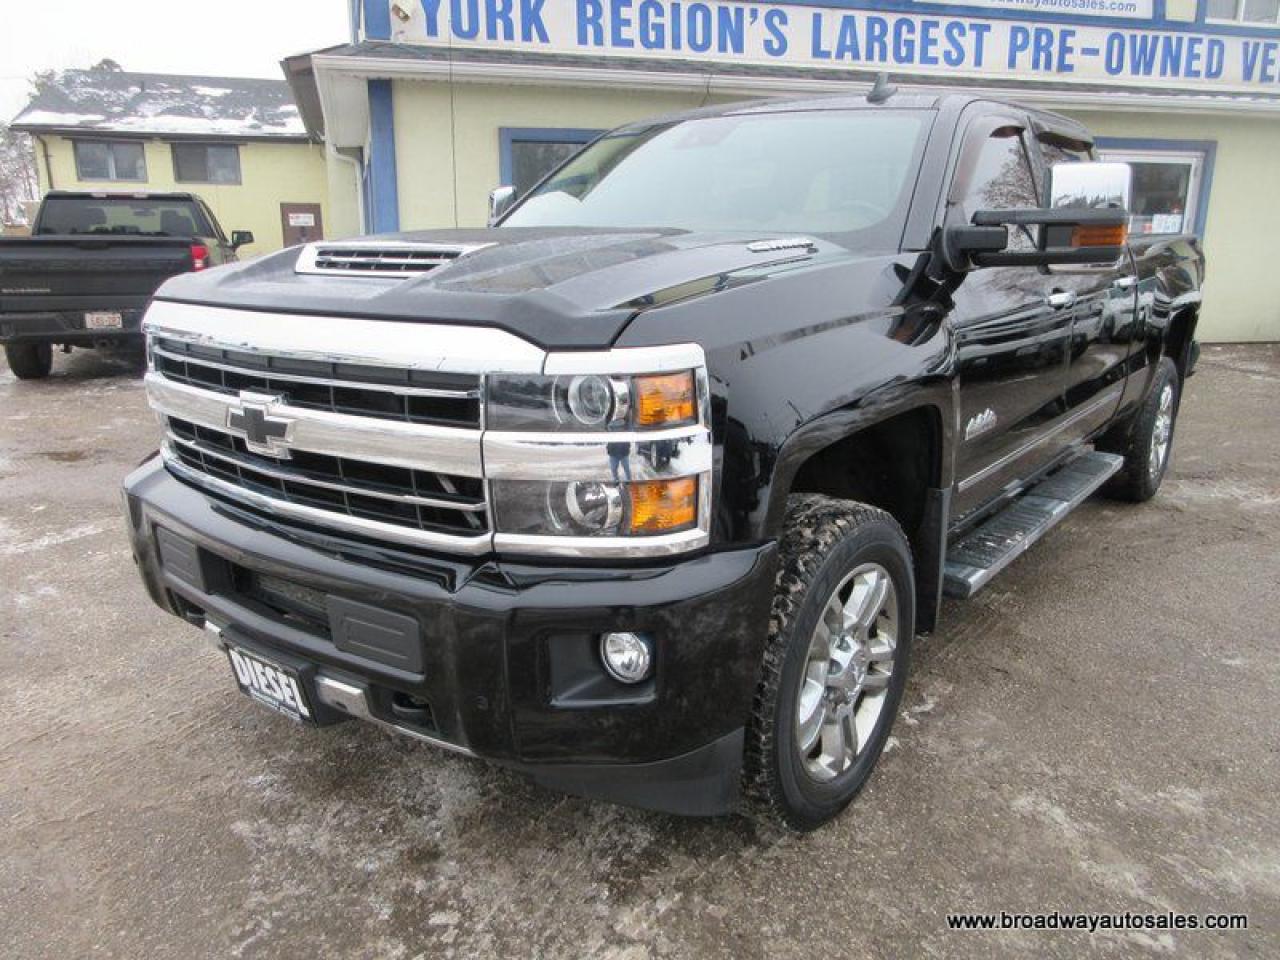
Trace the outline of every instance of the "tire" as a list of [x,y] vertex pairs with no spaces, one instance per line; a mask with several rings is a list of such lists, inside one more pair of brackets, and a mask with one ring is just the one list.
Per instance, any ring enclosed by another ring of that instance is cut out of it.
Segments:
[[52,348],[50,344],[40,343],[35,344],[23,343],[5,345],[6,358],[11,369],[17,378],[23,380],[33,380],[46,378],[52,370]]
[[[840,813],[864,786],[886,742],[905,687],[915,620],[914,582],[909,544],[897,522],[884,511],[858,503],[814,495],[791,497],[780,547],[780,561],[761,676],[747,730],[743,772],[744,808],[749,816],[799,831],[812,831]],[[828,602],[840,599],[842,613],[860,609],[865,614],[834,636],[825,626],[835,622],[835,607],[827,614]],[[873,589],[886,582],[882,599],[874,600]]]
[[1181,388],[1180,378],[1174,361],[1164,356],[1160,361],[1148,395],[1125,432],[1110,442],[1105,439],[1097,445],[1101,449],[1121,454],[1125,459],[1124,466],[1103,489],[1111,498],[1144,503],[1156,494],[1167,471],[1171,456]]

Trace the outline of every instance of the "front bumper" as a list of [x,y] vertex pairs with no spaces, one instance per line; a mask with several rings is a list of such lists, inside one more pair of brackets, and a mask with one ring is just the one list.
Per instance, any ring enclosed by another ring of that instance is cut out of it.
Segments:
[[104,308],[110,312],[120,312],[123,325],[118,329],[86,329],[86,311],[55,311],[8,313],[0,313],[0,343],[51,343],[89,346],[100,342],[119,341],[142,342],[141,324],[144,308]]
[[[275,525],[182,484],[154,458],[127,478],[125,488],[135,559],[153,600],[169,611],[263,651],[308,664],[303,679],[324,723],[359,715],[413,736],[519,769],[543,784],[571,792],[671,812],[706,815],[728,812],[736,805],[744,726],[756,686],[776,567],[774,544],[640,566],[550,566],[428,556]],[[654,680],[630,688],[607,679],[594,656],[595,638],[604,631],[644,632],[655,638],[656,666]],[[394,641],[382,644],[383,631],[355,639],[346,631],[352,609],[360,620],[393,627]]]

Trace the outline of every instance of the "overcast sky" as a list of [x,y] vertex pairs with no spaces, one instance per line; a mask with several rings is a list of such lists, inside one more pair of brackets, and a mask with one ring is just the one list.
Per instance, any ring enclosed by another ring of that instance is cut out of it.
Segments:
[[347,0],[39,0],[0,0],[0,119],[10,120],[27,104],[28,77],[38,69],[84,68],[109,57],[131,71],[208,75],[283,78],[278,62],[286,56],[348,41]]

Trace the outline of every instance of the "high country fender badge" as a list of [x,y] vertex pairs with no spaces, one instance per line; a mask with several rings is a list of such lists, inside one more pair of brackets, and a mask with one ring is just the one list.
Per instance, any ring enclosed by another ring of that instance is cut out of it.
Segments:
[[964,436],[966,441],[970,440],[994,428],[998,419],[993,409],[987,408],[969,419],[965,428]]
[[238,404],[227,409],[226,428],[244,439],[246,447],[251,451],[278,459],[290,459],[291,455],[288,449],[291,438],[294,421],[287,418],[271,416],[270,412],[274,406],[282,401],[282,397],[241,391]]

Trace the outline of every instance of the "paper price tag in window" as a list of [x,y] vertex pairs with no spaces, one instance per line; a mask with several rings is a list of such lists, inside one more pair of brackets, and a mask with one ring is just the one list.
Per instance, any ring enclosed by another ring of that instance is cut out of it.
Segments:
[[312,228],[316,226],[316,221],[315,215],[311,213],[291,213],[287,215],[290,227],[303,228]]
[[1152,218],[1152,232],[1159,234],[1174,234],[1182,232],[1182,214],[1155,214]]

